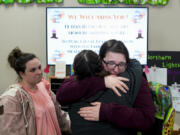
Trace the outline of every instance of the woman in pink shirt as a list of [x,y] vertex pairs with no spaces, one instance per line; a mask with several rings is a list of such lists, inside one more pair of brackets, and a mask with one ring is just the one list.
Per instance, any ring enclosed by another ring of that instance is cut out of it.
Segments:
[[8,57],[8,61],[10,65],[17,73],[19,78],[17,83],[10,86],[0,97],[0,105],[2,112],[0,115],[0,134],[5,135],[62,135],[62,133],[71,133],[70,128],[70,122],[66,118],[66,114],[61,110],[60,105],[56,102],[56,98],[49,88],[49,83],[42,78],[42,73],[41,64],[38,58],[34,54],[28,53],[24,53],[18,48],[14,48]]

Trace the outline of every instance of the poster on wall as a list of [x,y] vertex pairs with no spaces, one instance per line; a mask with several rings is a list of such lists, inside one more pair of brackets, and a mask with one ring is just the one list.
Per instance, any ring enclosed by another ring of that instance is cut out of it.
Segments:
[[142,8],[118,7],[120,8],[114,7],[109,8],[103,7],[99,8],[87,7],[48,7],[46,11],[46,35],[47,65],[54,65],[58,61],[65,61],[67,65],[73,64],[74,57],[82,50],[87,49],[92,50],[98,54],[101,46],[104,42],[110,39],[114,39],[123,41],[127,48],[129,52],[131,58],[135,58],[139,60],[142,65],[146,65],[147,63],[148,29],[148,8]]
[[180,52],[176,51],[148,51],[147,63],[148,67],[154,66],[163,68],[167,68],[168,70],[168,85],[174,84],[176,81],[179,85],[180,83]]

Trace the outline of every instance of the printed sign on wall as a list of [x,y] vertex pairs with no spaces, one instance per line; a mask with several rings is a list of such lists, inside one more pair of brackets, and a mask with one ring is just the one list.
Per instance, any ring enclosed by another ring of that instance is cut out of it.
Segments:
[[154,65],[158,67],[167,68],[168,70],[168,85],[170,85],[174,83],[174,82],[178,82],[176,83],[180,84],[180,52],[176,51],[148,51],[148,67],[154,66]]

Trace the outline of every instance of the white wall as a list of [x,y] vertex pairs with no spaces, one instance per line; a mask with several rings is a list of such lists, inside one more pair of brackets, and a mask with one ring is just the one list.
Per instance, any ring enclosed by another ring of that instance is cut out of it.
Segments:
[[[0,93],[7,88],[8,85],[15,81],[16,77],[15,73],[8,65],[6,60],[9,52],[16,46],[18,46],[23,50],[28,52],[32,52],[38,55],[38,57],[42,60],[43,68],[46,64],[46,46],[45,23],[46,19],[45,16],[46,6],[88,6],[86,5],[81,5],[75,0],[64,0],[63,4],[53,4],[45,5],[33,3],[34,4],[24,5],[16,4],[6,6],[1,4],[0,7],[0,47],[1,45],[0,54],[0,66],[1,64],[0,71],[1,78],[0,85]],[[180,37],[179,33],[180,29],[180,19],[179,15],[180,11],[180,0],[171,0],[167,6],[153,6],[147,5],[149,8],[149,50],[161,50],[180,51],[179,42],[180,44]],[[129,6],[125,5],[119,4],[118,6]],[[103,5],[95,5],[98,6],[105,6]]]

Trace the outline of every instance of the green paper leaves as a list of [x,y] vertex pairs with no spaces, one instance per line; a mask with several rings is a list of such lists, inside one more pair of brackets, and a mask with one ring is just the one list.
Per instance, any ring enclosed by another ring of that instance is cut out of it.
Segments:
[[78,0],[79,3],[84,4],[101,4],[99,3],[106,4],[120,4],[118,3],[126,4],[141,5],[145,4],[156,5],[167,5],[169,1],[170,0]]
[[39,4],[43,4],[54,3],[54,2],[58,3],[62,3],[64,1],[62,0],[0,0],[0,5],[2,3],[7,4],[11,4],[15,2],[22,4],[26,4],[35,2]]

